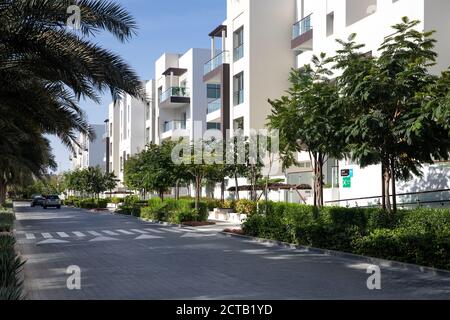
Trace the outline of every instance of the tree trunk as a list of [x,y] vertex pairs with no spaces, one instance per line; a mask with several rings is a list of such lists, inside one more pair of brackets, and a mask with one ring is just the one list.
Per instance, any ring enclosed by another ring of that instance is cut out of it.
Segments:
[[322,208],[324,204],[323,193],[323,156],[320,154],[315,157],[316,161],[315,166],[315,185],[314,189],[315,195],[315,205],[320,208]]
[[385,161],[383,167],[384,168],[383,173],[384,181],[385,197],[384,197],[386,205],[386,210],[389,212],[391,212],[391,208],[390,191],[390,185],[391,175],[389,161]]
[[236,201],[239,201],[240,199],[240,197],[238,185],[238,176],[236,172],[235,171],[234,179],[235,177],[235,182],[236,192],[235,190],[236,197]]
[[7,186],[5,182],[1,181],[0,184],[0,206],[6,204],[6,194]]
[[395,164],[395,160],[393,159],[391,159],[391,175],[392,193],[392,211],[394,214],[397,212],[397,208],[396,189],[396,183]]
[[159,196],[162,202],[164,202],[164,191],[160,191],[159,194]]
[[175,199],[178,200],[179,200],[180,190],[179,184],[179,180],[176,181],[175,192]]
[[385,170],[384,168],[384,164],[382,164],[381,180],[382,184],[382,209],[385,210],[386,210],[386,189],[384,181],[384,174]]
[[224,202],[225,198],[225,179],[222,179],[221,186],[221,201]]
[[199,203],[201,196],[201,177],[197,176],[196,179],[195,183],[196,185],[196,189],[195,194],[196,192],[195,203],[195,210],[199,211]]

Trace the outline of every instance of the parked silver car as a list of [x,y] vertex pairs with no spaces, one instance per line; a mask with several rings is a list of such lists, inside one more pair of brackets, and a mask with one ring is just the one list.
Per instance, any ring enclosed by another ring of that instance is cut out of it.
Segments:
[[50,196],[46,196],[43,204],[43,208],[46,209],[50,207],[54,207],[58,209],[61,209],[61,201],[58,195],[52,195]]

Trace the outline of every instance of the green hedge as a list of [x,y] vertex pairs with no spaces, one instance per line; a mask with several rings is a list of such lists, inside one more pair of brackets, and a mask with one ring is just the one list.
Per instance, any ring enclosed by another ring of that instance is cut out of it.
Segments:
[[0,232],[11,232],[13,228],[13,225],[15,218],[13,211],[9,209],[4,208],[0,208]]
[[195,211],[195,201],[186,199],[178,200],[167,199],[163,202],[159,199],[153,199],[148,201],[148,206],[141,208],[141,218],[157,221],[176,223],[180,223],[190,221],[206,221],[209,215],[207,202],[199,202],[199,210]]
[[265,203],[260,203],[258,214],[250,216],[244,224],[243,230],[247,235],[271,239],[308,246],[341,251],[441,268],[450,269],[450,210],[443,210],[421,209],[409,211],[399,211],[394,217],[379,209],[327,207],[319,211],[309,206],[284,203],[275,203],[269,202],[266,208]]
[[15,250],[15,238],[11,235],[0,235],[0,300],[18,300],[22,299],[23,284],[19,277],[19,273],[21,270],[24,263],[16,253]]
[[76,198],[68,201],[73,201],[73,205],[78,208],[87,209],[106,209],[109,201],[108,199],[95,199],[91,198],[85,199],[76,199]]

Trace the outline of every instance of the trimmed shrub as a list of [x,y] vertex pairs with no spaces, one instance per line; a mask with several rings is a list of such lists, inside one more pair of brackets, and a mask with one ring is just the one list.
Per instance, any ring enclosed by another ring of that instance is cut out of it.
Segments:
[[209,215],[207,202],[200,202],[198,213],[195,209],[195,201],[191,200],[177,200],[168,199],[163,202],[158,199],[153,199],[148,201],[148,206],[141,209],[141,217],[147,219],[158,221],[174,223],[180,223],[190,221],[206,221]]
[[319,211],[310,206],[284,203],[262,202],[258,204],[258,214],[251,215],[244,224],[243,231],[248,235],[326,249],[342,251],[440,268],[450,269],[450,210],[421,209],[406,211],[400,211],[394,216],[379,209],[325,207]]
[[240,214],[244,214],[248,216],[252,215],[252,214],[256,213],[257,207],[257,203],[253,201],[244,199],[236,202],[235,206],[236,210],[236,212]]
[[0,300],[19,300],[23,298],[22,293],[22,283],[19,279],[19,274],[25,262],[22,262],[16,253],[14,248],[16,242],[14,237],[9,235],[0,235]]
[[10,232],[12,231],[15,218],[13,211],[0,208],[0,232]]

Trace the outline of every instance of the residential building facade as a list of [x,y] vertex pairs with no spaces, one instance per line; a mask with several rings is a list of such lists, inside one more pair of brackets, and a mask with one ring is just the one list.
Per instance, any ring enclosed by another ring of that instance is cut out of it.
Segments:
[[[297,20],[292,29],[291,47],[296,56],[296,69],[310,63],[312,56],[323,52],[330,56],[334,56],[339,45],[335,40],[340,39],[346,40],[353,33],[357,34],[356,41],[365,45],[363,52],[374,56],[378,55],[378,49],[386,37],[394,32],[391,26],[400,23],[402,18],[406,16],[410,19],[422,21],[416,28],[420,31],[438,30],[434,36],[438,42],[436,48],[438,55],[437,64],[430,70],[435,73],[439,73],[450,66],[450,46],[447,35],[450,28],[450,22],[446,17],[446,13],[450,12],[450,2],[443,0],[297,0]],[[348,206],[361,206],[379,204],[380,198],[382,181],[381,176],[381,166],[371,166],[365,169],[348,160],[330,163],[327,169],[332,174],[332,185],[339,188],[326,189],[325,200],[330,204]],[[444,165],[438,163],[424,168],[424,177],[414,179],[408,182],[398,182],[398,193],[407,193],[432,189],[450,189],[450,170]],[[418,200],[436,200],[442,196],[438,194],[425,195],[405,196],[399,202],[414,202]],[[306,159],[306,154],[300,156]],[[340,202],[330,202],[336,200]]]
[[85,133],[80,133],[78,139],[78,146],[74,146],[75,150],[70,156],[71,166],[72,170],[86,169],[90,167],[99,167],[103,170],[105,170],[105,165],[103,160],[104,154],[104,143],[103,145],[104,125],[90,125],[95,134],[95,139],[91,141]]
[[208,49],[203,49],[193,48],[182,54],[164,53],[155,63],[155,115],[156,126],[155,139],[158,144],[165,140],[175,140],[178,138],[187,138],[191,141],[201,138],[206,128],[205,123],[207,107],[207,92],[206,87],[203,83],[203,65],[209,58],[212,55]]

